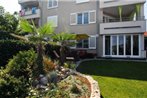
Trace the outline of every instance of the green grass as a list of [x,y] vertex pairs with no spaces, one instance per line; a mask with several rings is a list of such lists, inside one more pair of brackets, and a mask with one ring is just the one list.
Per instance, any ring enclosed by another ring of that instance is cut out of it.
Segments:
[[103,98],[147,98],[147,62],[140,62],[122,61],[103,60],[94,60],[92,61],[86,61],[80,64],[80,65],[77,69],[78,71],[82,73],[91,75],[98,83],[100,88],[101,94]]

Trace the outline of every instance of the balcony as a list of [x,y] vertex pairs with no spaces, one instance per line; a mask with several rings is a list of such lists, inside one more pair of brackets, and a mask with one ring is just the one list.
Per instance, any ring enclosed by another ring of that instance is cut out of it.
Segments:
[[30,10],[25,11],[24,9],[20,11],[20,16],[26,19],[39,18],[40,18],[41,14],[40,9],[33,9],[33,8]]
[[140,3],[144,3],[147,1],[145,0],[100,0],[100,8],[104,8],[113,7],[127,5],[136,4]]
[[19,5],[20,4],[25,3],[29,3],[38,2],[38,0],[18,0]]
[[130,20],[130,18],[124,18],[120,19],[122,20],[118,19],[104,18],[103,22],[101,23],[100,24],[100,34],[115,34],[130,33],[142,33],[146,31],[146,22],[144,18],[145,17],[137,17],[136,19]]

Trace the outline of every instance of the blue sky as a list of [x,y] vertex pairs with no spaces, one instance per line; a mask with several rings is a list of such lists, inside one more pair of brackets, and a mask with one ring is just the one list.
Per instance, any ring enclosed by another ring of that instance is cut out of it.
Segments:
[[[19,11],[20,9],[20,5],[18,4],[18,0],[0,0],[0,6],[3,6],[7,12],[14,13],[14,11]],[[145,11],[144,9],[145,12],[145,16],[147,20],[147,2],[145,5]]]

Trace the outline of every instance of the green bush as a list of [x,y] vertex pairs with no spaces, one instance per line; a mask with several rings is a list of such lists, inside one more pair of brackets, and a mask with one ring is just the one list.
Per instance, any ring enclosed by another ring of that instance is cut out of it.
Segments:
[[0,79],[0,98],[25,98],[25,97],[27,94],[29,88],[27,83],[24,81],[26,81],[25,78],[22,77],[16,78],[15,77],[10,75],[6,73],[7,74],[3,74],[3,77],[1,74]]
[[16,38],[12,36],[11,36],[9,32],[6,32],[0,31],[0,40],[18,40],[18,38]]
[[0,69],[0,98],[25,98],[27,95],[28,97],[29,89],[31,87],[32,77],[32,71],[35,71],[32,69],[36,66],[33,65],[35,65],[36,55],[35,51],[31,50],[27,51],[20,51],[17,55],[13,57],[14,58],[10,60],[5,69]]
[[35,48],[35,45],[31,43],[26,42],[17,40],[0,40],[0,66],[5,66],[8,62],[9,59],[13,57],[13,55],[16,55],[19,51],[30,50],[32,48],[36,49]]
[[31,50],[28,51],[20,51],[15,57],[14,55],[12,60],[11,58],[10,60],[6,67],[7,72],[8,72],[12,75],[16,77],[24,76],[24,77],[28,79],[30,77],[28,76],[32,74],[32,70],[36,70],[34,69],[36,64],[35,63],[37,55],[36,55],[35,51]]

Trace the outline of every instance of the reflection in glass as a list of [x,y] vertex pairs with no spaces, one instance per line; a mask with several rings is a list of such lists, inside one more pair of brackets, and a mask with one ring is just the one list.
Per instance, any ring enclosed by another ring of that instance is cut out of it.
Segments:
[[119,37],[119,55],[124,55],[124,38],[121,34]]
[[112,36],[112,55],[117,55],[117,36]]
[[126,48],[126,55],[131,55],[131,37],[132,36],[128,35],[126,37],[126,44],[125,42]]
[[105,55],[110,55],[110,36],[105,36]]
[[133,35],[133,55],[139,55],[139,39],[138,35]]

